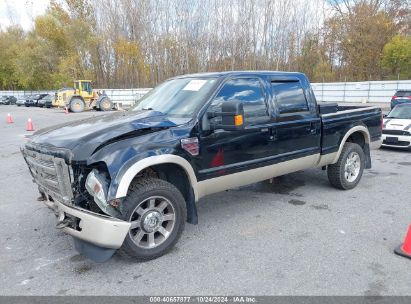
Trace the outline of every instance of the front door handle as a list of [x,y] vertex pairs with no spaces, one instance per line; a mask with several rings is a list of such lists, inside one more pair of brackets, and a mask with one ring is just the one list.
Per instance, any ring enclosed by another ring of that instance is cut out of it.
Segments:
[[268,140],[270,141],[274,141],[276,138],[275,134],[273,134],[273,130],[272,128],[264,127],[265,128],[261,128],[260,131],[262,133],[268,133]]
[[269,141],[273,141],[277,140],[277,133],[276,129],[271,128],[270,131],[269,137]]

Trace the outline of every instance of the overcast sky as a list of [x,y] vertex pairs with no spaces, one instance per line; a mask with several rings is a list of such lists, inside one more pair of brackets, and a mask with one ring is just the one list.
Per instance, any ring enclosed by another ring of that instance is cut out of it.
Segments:
[[15,24],[19,24],[26,30],[31,29],[33,25],[33,21],[36,16],[43,14],[46,10],[49,4],[50,0],[0,0],[0,28],[4,29],[8,26]]

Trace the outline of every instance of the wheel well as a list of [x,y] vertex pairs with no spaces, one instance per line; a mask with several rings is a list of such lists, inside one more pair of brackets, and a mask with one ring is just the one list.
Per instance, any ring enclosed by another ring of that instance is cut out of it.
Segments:
[[358,131],[351,134],[346,141],[347,142],[355,143],[361,146],[363,149],[364,150],[366,142],[365,136],[362,132]]
[[194,194],[188,175],[182,167],[176,164],[170,163],[165,163],[151,166],[144,169],[137,174],[134,178],[132,182],[137,178],[146,177],[153,177],[161,179],[166,181],[172,184],[180,191],[184,198],[186,202],[187,206],[187,220],[189,223],[196,224],[198,223],[197,213]]

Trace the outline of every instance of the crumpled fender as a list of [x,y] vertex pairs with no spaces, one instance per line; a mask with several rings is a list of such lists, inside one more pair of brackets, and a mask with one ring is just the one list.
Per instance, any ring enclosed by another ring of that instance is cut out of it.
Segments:
[[148,157],[167,154],[179,155],[183,157],[185,156],[180,147],[180,139],[188,137],[188,129],[184,128],[178,128],[174,129],[168,129],[134,137],[125,139],[115,143],[108,144],[100,149],[87,160],[87,165],[99,162],[103,162],[106,164],[111,180],[108,192],[108,200],[116,199],[116,194],[122,177],[129,168],[137,162]]

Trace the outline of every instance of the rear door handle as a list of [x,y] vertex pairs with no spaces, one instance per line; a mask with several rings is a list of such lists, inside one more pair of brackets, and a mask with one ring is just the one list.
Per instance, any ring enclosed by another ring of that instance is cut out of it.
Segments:
[[315,123],[310,123],[310,125],[306,127],[306,130],[311,134],[315,134],[316,132],[316,127]]

